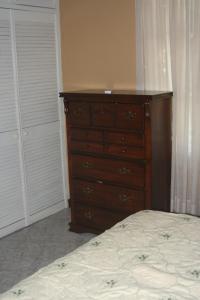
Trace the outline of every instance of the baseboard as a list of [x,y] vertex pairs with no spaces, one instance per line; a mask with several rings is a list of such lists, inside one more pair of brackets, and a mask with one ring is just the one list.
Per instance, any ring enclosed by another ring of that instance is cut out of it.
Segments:
[[25,227],[25,220],[23,220],[25,219],[21,220],[13,224],[7,226],[1,229],[0,230],[0,238],[1,238],[12,233]]
[[56,204],[50,207],[40,211],[36,213],[31,216],[30,215],[29,221],[30,219],[30,224],[34,223],[45,218],[62,210],[65,208],[65,204],[64,199],[63,201]]
[[[30,223],[29,225],[45,218],[62,210],[65,208],[65,204],[64,199],[63,201],[56,204],[50,207],[38,212],[31,216],[30,217]],[[24,219],[12,224],[7,226],[1,229],[0,230],[0,238],[15,232],[16,231],[24,228],[25,226],[25,221]]]

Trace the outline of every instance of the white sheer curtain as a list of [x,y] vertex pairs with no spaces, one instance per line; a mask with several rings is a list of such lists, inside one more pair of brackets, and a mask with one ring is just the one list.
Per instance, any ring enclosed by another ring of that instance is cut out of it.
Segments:
[[137,89],[164,90],[173,90],[174,94],[173,101],[173,142],[172,177],[171,210],[175,212],[189,213],[197,215],[200,215],[200,0],[136,0],[136,12],[137,78]]

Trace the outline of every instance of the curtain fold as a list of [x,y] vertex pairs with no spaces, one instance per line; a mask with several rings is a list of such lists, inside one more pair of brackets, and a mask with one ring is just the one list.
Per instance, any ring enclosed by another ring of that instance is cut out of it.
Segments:
[[176,212],[187,213],[200,215],[200,119],[199,115],[200,111],[200,0],[136,0],[136,19],[137,53],[137,88],[142,88],[148,90],[173,90],[174,95],[173,100],[173,129],[172,142],[173,140],[171,199],[171,211]]

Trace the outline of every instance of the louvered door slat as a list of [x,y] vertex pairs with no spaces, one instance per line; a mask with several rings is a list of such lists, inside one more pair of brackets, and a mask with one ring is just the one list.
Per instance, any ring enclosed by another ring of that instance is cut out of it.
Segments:
[[[15,12],[16,42],[18,69],[19,91],[19,98],[22,122],[22,127],[26,128],[57,121],[58,119],[58,107],[57,103],[58,99],[57,92],[57,82],[56,59],[55,28],[55,21],[53,15],[49,14],[22,12]],[[43,99],[49,99],[44,103]]]
[[49,124],[37,126],[27,129],[26,128],[27,134],[24,138],[24,147],[25,169],[27,181],[27,198],[29,203],[30,211],[30,215],[33,215],[41,211],[46,209],[51,206],[64,201],[63,189],[62,184],[62,175],[60,147],[59,126],[59,122],[55,122]]
[[15,88],[14,83],[13,62],[11,42],[11,33],[10,18],[9,11],[4,9],[0,9],[0,132],[11,131],[17,129],[16,110],[15,103]]
[[22,196],[22,186],[20,166],[19,159],[19,152],[18,143],[17,132],[11,132],[7,133],[0,133],[0,186],[0,229],[10,225],[24,219],[24,214]]
[[38,7],[36,6],[40,7],[55,8],[55,6],[56,0],[13,0],[15,4],[22,5],[33,6]]

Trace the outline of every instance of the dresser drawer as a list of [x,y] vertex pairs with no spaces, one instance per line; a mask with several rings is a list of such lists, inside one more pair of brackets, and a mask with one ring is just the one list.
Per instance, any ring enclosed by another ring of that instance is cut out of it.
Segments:
[[112,144],[108,145],[105,145],[104,148],[104,153],[112,155],[116,155],[121,157],[128,158],[144,159],[145,155],[144,150],[144,148],[134,147],[123,146]]
[[123,188],[102,183],[97,183],[80,180],[73,180],[72,184],[73,200],[79,202],[104,208],[112,209],[127,212],[133,213],[140,210],[144,210],[144,192],[130,189]]
[[144,135],[140,133],[132,133],[120,132],[108,131],[104,133],[104,137],[105,143],[110,144],[108,143],[121,145],[134,146],[143,147],[144,145]]
[[142,105],[128,104],[120,104],[116,105],[116,128],[122,129],[137,130],[143,131],[144,129],[144,108]]
[[110,103],[97,103],[95,104],[91,104],[92,123],[93,126],[102,127],[114,127],[115,125],[115,105]]
[[86,142],[72,141],[71,144],[71,150],[75,152],[76,151],[88,152],[93,153],[103,153],[104,149],[103,144],[93,143]]
[[144,148],[132,147],[122,146],[113,144],[109,145],[105,145],[97,143],[87,142],[73,141],[72,139],[71,144],[71,148],[72,152],[76,153],[85,152],[85,153],[106,154],[111,155],[118,156],[121,158],[127,158],[144,159],[145,155],[144,150]]
[[74,141],[92,142],[96,142],[103,143],[103,132],[101,131],[96,130],[78,129],[72,128],[71,131],[71,139]]
[[139,187],[144,187],[144,177],[145,169],[144,165],[140,163],[123,161],[108,159],[98,158],[87,156],[76,155],[72,155],[72,173],[73,177],[83,178],[87,178],[91,179],[104,181],[105,180],[110,182],[117,183],[123,185]]
[[71,126],[89,126],[90,124],[90,108],[88,103],[75,102],[73,103],[70,102],[68,107],[69,111],[69,122]]
[[82,225],[88,227],[90,227],[101,230],[105,230],[111,227],[117,223],[118,222],[124,219],[127,215],[128,214],[116,213],[107,211],[103,209],[96,208],[92,206],[83,205],[77,204],[74,208],[72,212],[74,216],[74,220],[76,224]]

